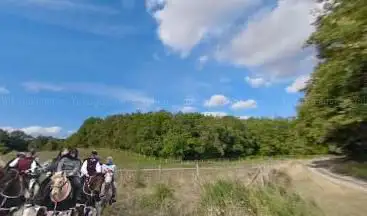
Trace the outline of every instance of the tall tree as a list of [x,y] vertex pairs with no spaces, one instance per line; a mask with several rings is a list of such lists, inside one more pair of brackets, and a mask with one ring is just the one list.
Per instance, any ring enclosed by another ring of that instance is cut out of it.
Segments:
[[334,144],[343,149],[345,153],[355,156],[357,155],[362,156],[367,154],[367,106],[366,104],[367,94],[367,6],[365,0],[335,0],[325,13],[321,15],[315,24],[317,31],[313,33],[308,42],[309,46],[316,47],[320,62],[316,68],[305,90],[305,96],[300,105],[298,111],[297,127],[299,136],[303,138],[306,143],[317,144]]

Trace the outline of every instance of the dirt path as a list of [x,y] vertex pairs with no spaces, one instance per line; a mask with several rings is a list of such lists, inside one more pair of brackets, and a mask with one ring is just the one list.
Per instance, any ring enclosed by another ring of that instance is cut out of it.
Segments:
[[362,186],[353,181],[349,182],[335,176],[329,175],[317,169],[310,168],[303,163],[297,162],[291,162],[282,167],[292,178],[294,181],[294,187],[303,197],[311,199],[317,203],[327,216],[365,216],[367,211],[367,189]]

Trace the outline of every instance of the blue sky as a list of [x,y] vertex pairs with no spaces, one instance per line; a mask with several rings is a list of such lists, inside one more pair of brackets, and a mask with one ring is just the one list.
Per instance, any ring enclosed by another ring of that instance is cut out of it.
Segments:
[[232,115],[244,118],[251,116],[295,116],[295,107],[301,95],[298,91],[304,86],[315,64],[313,49],[302,49],[303,43],[314,30],[310,24],[314,19],[309,10],[319,7],[310,0],[163,0],[11,0],[1,0],[0,7],[0,127],[9,130],[20,129],[32,135],[38,134],[64,136],[78,128],[85,118],[92,116],[104,116],[124,112],[165,110],[191,112],[195,111],[210,115]]

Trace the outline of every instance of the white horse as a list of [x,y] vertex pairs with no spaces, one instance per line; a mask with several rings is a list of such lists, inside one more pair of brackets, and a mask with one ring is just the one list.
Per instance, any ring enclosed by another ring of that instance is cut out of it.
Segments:
[[102,212],[105,207],[110,204],[111,204],[112,194],[113,174],[114,176],[113,172],[110,171],[105,173],[104,183],[102,184],[101,195],[101,200],[100,205],[97,206],[97,215],[100,216],[102,215]]
[[12,216],[46,216],[47,214],[47,209],[45,207],[37,206],[24,205],[18,209],[14,212],[13,211]]
[[41,174],[45,172],[50,163],[50,161],[47,161],[41,165],[41,167],[36,170],[35,173],[28,171],[27,174],[30,178],[28,185],[24,192],[24,195],[27,200],[34,198],[35,195],[38,194],[38,193],[40,189],[40,185],[38,181],[37,180]]

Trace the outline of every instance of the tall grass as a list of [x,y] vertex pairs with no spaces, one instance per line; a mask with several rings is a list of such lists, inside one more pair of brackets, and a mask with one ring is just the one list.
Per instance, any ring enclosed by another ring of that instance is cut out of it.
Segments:
[[[289,176],[285,173],[274,170],[270,170],[264,174],[262,170],[255,180],[250,182],[234,180],[218,180],[203,184],[197,185],[198,194],[183,194],[186,191],[181,187],[175,184],[166,184],[161,182],[157,184],[149,184],[144,188],[139,188],[131,187],[131,195],[127,196],[131,199],[123,204],[126,211],[123,211],[124,215],[135,216],[148,216],[152,215],[163,216],[319,216],[324,215],[315,203],[302,198],[293,190],[292,182]],[[186,195],[186,200],[182,199]],[[187,195],[191,196],[188,200]],[[188,185],[192,184],[188,181]],[[125,189],[124,193],[128,193]]]
[[269,183],[264,186],[254,185],[250,187],[246,187],[242,184],[238,182],[220,180],[220,181],[210,184],[205,185],[201,201],[201,215],[206,216],[238,216],[242,215],[251,216],[315,216],[322,215],[322,213],[318,207],[312,202],[305,201],[297,194],[291,190],[274,183]]

